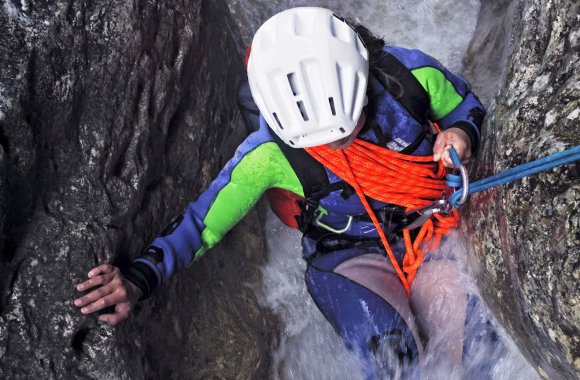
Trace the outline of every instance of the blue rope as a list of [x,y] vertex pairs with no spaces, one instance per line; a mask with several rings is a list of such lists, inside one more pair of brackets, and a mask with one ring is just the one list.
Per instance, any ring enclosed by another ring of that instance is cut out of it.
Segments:
[[453,146],[452,146],[449,151],[452,162],[455,168],[459,168],[462,164],[458,154]]
[[[576,147],[544,157],[539,159],[516,167],[481,180],[476,181],[470,184],[468,193],[469,195],[525,177],[534,174],[562,165],[573,162],[580,159],[580,145]],[[461,196],[461,188],[449,197],[449,203],[455,207],[457,202]],[[451,154],[452,160],[454,154],[457,155],[454,149],[451,149]],[[458,184],[452,179],[450,183]]]
[[[461,187],[462,183],[462,179],[460,175],[450,173],[446,175],[446,185],[450,187],[457,187],[457,188]],[[452,146],[449,151],[452,163],[455,168],[459,168],[462,164],[458,154],[453,146]]]

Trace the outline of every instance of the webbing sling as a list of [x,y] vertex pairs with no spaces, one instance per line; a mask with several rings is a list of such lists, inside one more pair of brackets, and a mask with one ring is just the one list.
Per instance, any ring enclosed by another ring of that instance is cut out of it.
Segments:
[[[395,98],[413,117],[421,125],[426,125],[428,120],[429,106],[430,102],[428,94],[420,83],[406,66],[391,54],[383,51],[378,61],[378,69],[374,69],[374,74],[381,83]],[[386,80],[379,70],[390,76],[395,78],[398,84]],[[397,88],[400,84],[401,88]]]

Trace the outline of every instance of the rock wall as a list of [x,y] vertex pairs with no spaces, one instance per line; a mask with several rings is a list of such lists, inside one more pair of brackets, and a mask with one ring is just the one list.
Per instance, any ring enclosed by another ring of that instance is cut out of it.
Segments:
[[[542,376],[555,379],[577,379],[580,372],[580,261],[580,170],[577,162],[472,196],[464,215],[464,228],[470,239],[475,260],[479,267],[478,277],[485,295],[498,317]],[[482,178],[527,162],[580,144],[580,39],[579,2],[571,0],[496,0],[483,2],[477,28],[466,63],[466,73],[490,110],[483,132],[483,144],[479,159],[472,169],[472,178]]]
[[266,258],[256,215],[252,214],[220,246],[141,305],[131,320],[113,329],[79,313],[70,301],[79,296],[72,286],[86,278],[87,271],[99,262],[125,263],[140,253],[148,241],[184,209],[211,180],[245,135],[234,101],[235,88],[242,77],[243,48],[224,1],[202,0],[185,2],[149,1],[27,1],[5,0],[0,7],[0,277],[0,379],[265,378],[269,370],[268,348],[274,337],[276,319],[258,307],[250,287],[239,283],[241,278],[250,285],[260,282],[259,264]]

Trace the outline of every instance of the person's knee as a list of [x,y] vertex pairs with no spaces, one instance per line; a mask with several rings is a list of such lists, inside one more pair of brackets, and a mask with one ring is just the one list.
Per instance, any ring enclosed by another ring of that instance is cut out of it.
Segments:
[[463,371],[465,376],[471,378],[490,379],[494,378],[494,367],[506,356],[507,348],[499,333],[499,328],[490,311],[485,305],[478,295],[473,294],[468,296],[467,309],[465,323],[465,333],[463,355]]
[[419,371],[419,352],[415,341],[410,331],[405,331],[406,326],[399,326],[403,329],[398,328],[394,328],[372,337],[370,342],[370,348],[371,354],[378,372],[381,378],[409,378],[417,376],[409,376],[415,371]]
[[499,337],[497,325],[493,320],[490,311],[486,309],[481,299],[478,295],[468,295],[465,323],[465,334],[463,355],[465,360],[474,357],[476,351],[487,351],[491,353],[498,349],[501,344]]

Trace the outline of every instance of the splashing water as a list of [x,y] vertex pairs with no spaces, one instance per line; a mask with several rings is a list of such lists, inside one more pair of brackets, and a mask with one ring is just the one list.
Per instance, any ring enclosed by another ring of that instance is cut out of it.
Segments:
[[280,343],[273,355],[273,370],[275,378],[288,379],[362,379],[357,358],[346,349],[343,342],[319,311],[309,295],[304,282],[305,263],[302,259],[300,241],[301,233],[282,224],[271,211],[265,220],[265,227],[269,255],[268,262],[262,269],[263,285],[261,302],[263,306],[273,309],[282,319],[286,326],[281,334]]
[[[347,349],[341,339],[322,315],[310,297],[304,283],[305,262],[301,258],[300,233],[283,225],[272,212],[268,212],[265,225],[269,255],[268,262],[262,269],[263,279],[263,287],[258,293],[262,306],[270,308],[281,317],[285,325],[280,337],[280,341],[273,354],[273,377],[277,379],[363,379],[363,374],[358,360],[355,354]],[[468,378],[483,378],[479,374],[483,367],[492,367],[485,370],[492,379],[540,379],[535,371],[517,349],[507,334],[493,321],[503,347],[496,344],[481,345],[469,354],[469,360],[462,368],[452,367],[440,358],[437,350],[428,350],[421,371],[421,378],[430,380],[443,379],[457,380]],[[462,288],[471,293],[477,294],[477,288],[465,262],[464,268],[458,275],[458,280]],[[449,239],[440,249],[447,251],[465,252],[465,247],[456,239]],[[429,315],[451,308],[442,298],[433,303]],[[484,304],[471,319],[482,321],[490,320],[489,312]],[[443,348],[452,343],[446,341],[447,336],[439,335],[432,338],[432,345]],[[391,368],[392,378],[401,378],[402,368]],[[437,283],[433,286],[446,286],[441,283]]]
[[[305,263],[301,257],[300,233],[283,225],[270,211],[266,217],[265,228],[269,257],[268,263],[262,268],[263,278],[262,288],[257,293],[261,304],[277,313],[285,324],[278,346],[274,346],[272,376],[277,379],[362,379],[363,375],[356,355],[347,349],[341,339],[322,315],[308,294],[304,281]],[[351,18],[367,26],[378,35],[383,35],[389,44],[420,49],[436,58],[452,71],[457,72],[461,71],[461,60],[475,29],[479,7],[479,0],[465,0],[458,2],[451,0],[411,0],[407,1],[383,0],[339,2],[332,0],[307,1],[303,0],[282,1],[248,0],[228,0],[230,10],[240,26],[245,42],[249,43],[256,29],[268,18],[281,10],[297,6],[319,6],[332,9],[343,16]],[[469,360],[462,368],[452,367],[438,356],[436,350],[428,350],[421,372],[422,379],[448,379],[481,378],[481,363],[492,364],[487,370],[492,379],[539,379],[538,375],[521,354],[504,331],[497,327],[504,349],[497,353],[497,345],[482,345],[470,353]],[[468,265],[464,265],[465,269],[458,276],[462,287],[477,295],[477,291],[473,278],[468,269]],[[434,315],[444,309],[449,310],[450,306],[443,299],[435,301],[430,310]],[[476,320],[489,320],[489,310],[482,303],[476,311]],[[446,336],[435,336],[429,345],[443,347],[449,343]],[[402,372],[400,368],[390,368],[390,378],[400,378]],[[458,252],[466,249],[460,246],[445,247]],[[460,244],[450,239],[447,244]]]

